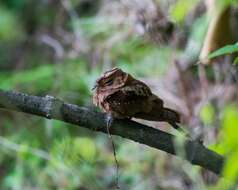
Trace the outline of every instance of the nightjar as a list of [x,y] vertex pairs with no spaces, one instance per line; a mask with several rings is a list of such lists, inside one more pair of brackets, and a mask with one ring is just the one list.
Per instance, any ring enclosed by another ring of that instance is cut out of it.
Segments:
[[121,119],[130,118],[138,118],[146,120],[155,121],[163,121],[167,122],[177,129],[179,127],[176,123],[180,122],[179,114],[175,111],[171,109],[164,107],[163,102],[159,97],[152,93],[149,87],[144,83],[134,78],[129,74],[125,72],[118,68],[114,68],[105,72],[96,82],[94,89],[93,99],[93,103],[97,106],[104,112],[111,114],[113,118]]

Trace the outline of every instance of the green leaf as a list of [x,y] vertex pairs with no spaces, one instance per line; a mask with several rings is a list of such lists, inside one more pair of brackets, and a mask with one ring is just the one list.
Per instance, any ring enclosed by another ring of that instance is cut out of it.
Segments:
[[238,57],[236,57],[233,63],[234,65],[238,65]]
[[211,59],[215,57],[227,54],[229,54],[233,53],[238,52],[238,43],[231,45],[229,45],[225,46],[209,54],[208,59]]

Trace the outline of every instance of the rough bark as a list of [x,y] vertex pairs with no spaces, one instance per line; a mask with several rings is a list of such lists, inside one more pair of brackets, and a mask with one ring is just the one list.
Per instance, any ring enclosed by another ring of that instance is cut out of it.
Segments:
[[[92,130],[107,133],[106,122],[107,115],[103,113],[93,111],[87,108],[81,107],[63,102],[62,100],[49,96],[42,97],[34,96],[16,92],[0,90],[0,108],[22,112],[40,116],[50,119],[55,119],[80,126]],[[220,155],[208,149],[197,141],[193,141],[189,139],[185,139],[184,145],[185,155],[177,154],[174,144],[174,136],[160,130],[129,120],[115,120],[110,128],[111,134],[120,136],[149,146],[168,153],[179,156],[193,164],[198,165],[217,174],[221,174],[224,158]]]

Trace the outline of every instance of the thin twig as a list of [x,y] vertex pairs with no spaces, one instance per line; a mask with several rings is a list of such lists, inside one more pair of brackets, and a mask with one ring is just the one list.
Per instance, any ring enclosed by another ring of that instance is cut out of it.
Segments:
[[208,88],[208,83],[206,75],[205,66],[203,64],[199,64],[198,66],[198,70],[199,78],[201,86],[201,90],[202,96],[203,98],[207,96]]
[[109,139],[110,139],[113,151],[114,158],[116,167],[116,188],[119,189],[120,189],[119,182],[119,163],[117,159],[116,151],[114,142],[112,136],[110,132],[110,121],[107,121],[107,132]]
[[182,90],[181,91],[184,98],[184,100],[186,104],[188,112],[188,116],[189,118],[193,115],[193,111],[192,109],[193,105],[191,101],[190,100],[189,96],[187,92],[188,92],[187,87],[186,80],[185,78],[182,70],[178,60],[175,60],[174,63],[177,70],[179,76],[179,80],[180,84]]

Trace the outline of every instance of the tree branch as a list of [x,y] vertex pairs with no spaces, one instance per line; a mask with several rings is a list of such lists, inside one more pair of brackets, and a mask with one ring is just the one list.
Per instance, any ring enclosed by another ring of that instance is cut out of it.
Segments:
[[[93,111],[86,108],[75,106],[77,105],[68,104],[58,99],[51,96],[40,97],[9,91],[0,90],[0,108],[36,115],[50,119],[56,119],[83,127],[88,129],[107,133],[106,124],[106,114]],[[174,143],[174,136],[157,129],[129,120],[115,120],[110,129],[111,134],[120,136],[149,146],[178,156],[183,157],[182,155],[176,153]],[[217,174],[221,174],[224,161],[224,158],[220,155],[208,149],[196,141],[186,139],[184,144],[185,154],[184,158],[194,165],[198,165],[211,171]]]

